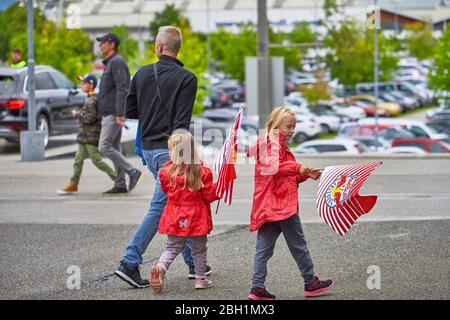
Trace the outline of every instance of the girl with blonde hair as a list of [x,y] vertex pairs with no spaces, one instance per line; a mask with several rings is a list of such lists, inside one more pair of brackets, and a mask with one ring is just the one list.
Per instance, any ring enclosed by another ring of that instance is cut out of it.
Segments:
[[178,254],[182,251],[187,239],[191,239],[192,245],[192,252],[195,274],[195,289],[204,289],[212,286],[212,282],[206,278],[207,242],[207,235],[212,231],[212,221],[210,203],[219,199],[216,195],[216,183],[213,183],[213,178],[211,170],[202,164],[193,136],[187,130],[177,130],[169,137],[168,144],[170,159],[159,172],[161,187],[162,191],[167,194],[168,200],[161,217],[158,232],[167,235],[167,240],[165,250],[161,256],[158,263],[151,268],[151,280],[150,285],[155,292],[161,292],[163,285],[165,273]]
[[298,191],[298,185],[309,178],[316,180],[320,178],[320,170],[297,163],[296,158],[289,149],[287,142],[293,135],[296,123],[295,113],[288,108],[277,107],[270,114],[265,133],[259,138],[257,144],[249,149],[248,156],[256,157],[255,174],[255,182],[250,229],[251,233],[257,231],[256,253],[254,257],[254,266],[251,291],[247,299],[254,300],[272,300],[276,297],[265,289],[265,282],[267,274],[267,262],[272,257],[275,245],[280,233],[283,233],[286,242],[304,280],[304,295],[308,297],[320,295],[330,290],[334,283],[330,280],[321,281],[314,273],[314,269],[302,228],[299,216]]

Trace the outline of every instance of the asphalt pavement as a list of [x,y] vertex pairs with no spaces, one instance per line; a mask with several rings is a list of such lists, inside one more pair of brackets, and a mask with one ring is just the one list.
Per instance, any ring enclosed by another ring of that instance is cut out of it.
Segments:
[[[118,197],[106,197],[100,194],[112,185],[107,176],[87,161],[82,175],[79,194],[71,196],[58,196],[55,191],[67,183],[71,173],[72,159],[59,159],[28,163],[20,162],[18,155],[0,157],[0,267],[6,271],[0,274],[0,299],[245,299],[251,287],[252,265],[256,235],[248,230],[249,217],[253,187],[253,164],[237,164],[238,179],[235,186],[235,197],[231,206],[220,205],[218,214],[213,216],[214,228],[208,244],[208,262],[213,270],[211,277],[215,287],[204,291],[194,290],[192,280],[187,279],[187,269],[179,256],[167,274],[165,288],[161,294],[155,294],[150,289],[136,290],[114,277],[113,273],[135,228],[146,212],[153,191],[154,181],[147,170],[131,195]],[[316,271],[321,277],[334,279],[336,285],[332,293],[318,299],[450,299],[450,251],[450,192],[450,158],[445,156],[427,157],[394,156],[348,157],[303,156],[299,161],[314,167],[382,160],[383,164],[369,178],[359,193],[365,195],[374,194],[379,196],[377,205],[370,213],[360,218],[345,237],[338,236],[318,216],[315,209],[315,192],[318,182],[310,181],[301,185],[299,199],[301,217]],[[274,256],[270,261],[267,288],[280,299],[303,299],[303,281],[282,236],[278,240]],[[144,256],[143,276],[148,276],[150,266],[162,253],[165,237],[157,234]],[[80,290],[74,285],[75,269],[80,272]],[[139,159],[134,156],[131,160],[136,166],[141,166]],[[376,272],[376,286],[370,285]]]

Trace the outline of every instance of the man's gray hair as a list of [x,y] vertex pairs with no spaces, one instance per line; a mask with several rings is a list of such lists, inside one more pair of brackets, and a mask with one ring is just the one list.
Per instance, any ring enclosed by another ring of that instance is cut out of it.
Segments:
[[161,42],[166,50],[177,54],[180,50],[181,47],[182,37],[181,31],[177,28],[173,26],[163,26],[159,28],[158,33],[155,40]]

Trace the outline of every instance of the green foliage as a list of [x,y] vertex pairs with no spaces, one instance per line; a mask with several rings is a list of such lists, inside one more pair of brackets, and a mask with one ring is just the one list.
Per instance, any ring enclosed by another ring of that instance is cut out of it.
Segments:
[[[352,87],[358,83],[363,82],[372,82],[374,79],[374,54],[373,31],[358,27],[355,21],[347,20],[342,22],[340,29],[331,29],[325,41],[325,45],[332,49],[332,53],[327,57],[327,63],[331,69],[332,78],[338,78],[343,85]],[[389,80],[392,72],[396,67],[398,59],[394,57],[387,44],[382,32],[378,33],[379,55],[379,81]]]
[[288,35],[288,39],[293,43],[301,43],[314,42],[316,39],[317,35],[314,33],[306,22],[302,22],[302,23],[297,24],[295,28],[291,32],[286,35]]
[[[27,30],[27,12],[26,7],[19,7],[18,3],[15,3],[6,10],[0,13],[0,60],[11,62],[11,51],[14,47],[10,45],[11,40],[14,36],[26,34]],[[46,20],[44,16],[40,14],[39,9],[34,9],[34,24],[36,28],[39,28]],[[22,54],[22,58],[26,60],[27,56],[27,47],[20,47]]]
[[114,26],[111,30],[111,32],[116,34],[119,37],[120,41],[119,50],[119,54],[123,56],[127,61],[135,58],[138,56],[138,52],[137,41],[129,37],[129,32],[126,26],[122,25],[118,26]]
[[[43,64],[50,65],[60,70],[72,80],[78,75],[86,73],[90,68],[92,61],[92,43],[88,36],[84,31],[75,29],[71,30],[67,29],[63,23],[59,28],[53,22],[49,21],[37,9],[34,11],[35,29],[34,33],[35,51],[35,58],[36,64]],[[1,33],[0,39],[0,52],[2,60],[10,60],[9,53],[12,48],[20,48],[22,52],[22,58],[26,60],[28,47],[27,34],[27,12],[26,7],[20,7],[16,4],[7,9],[6,11],[0,14],[0,28],[6,31]]]
[[434,89],[439,90],[446,91],[450,91],[450,28],[446,28],[440,39],[434,55],[434,69],[430,77],[430,84]]
[[330,97],[330,91],[327,83],[323,81],[317,81],[317,82],[311,85],[310,85],[303,90],[303,95],[307,101],[309,105],[314,105],[318,103],[322,100],[328,100]]
[[180,11],[176,8],[174,4],[166,5],[163,11],[155,13],[155,18],[150,22],[149,29],[151,37],[156,37],[159,28],[162,26],[172,25],[181,29],[191,29],[190,24],[188,19],[182,15]]
[[224,71],[233,77],[242,81],[245,77],[245,57],[250,56],[257,56],[257,34],[255,29],[250,26],[242,26],[238,34],[233,34],[221,29],[210,34],[211,42],[211,55],[214,60],[222,66]]
[[420,60],[431,58],[433,55],[437,45],[437,41],[433,38],[432,31],[429,25],[421,23],[413,23],[405,26],[405,30],[409,33],[405,40],[406,46],[410,53],[412,55],[416,57]]

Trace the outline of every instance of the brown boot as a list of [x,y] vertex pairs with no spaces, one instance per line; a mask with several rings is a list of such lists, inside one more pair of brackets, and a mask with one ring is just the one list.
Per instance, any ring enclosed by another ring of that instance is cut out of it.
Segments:
[[57,193],[61,195],[72,194],[78,192],[77,185],[73,183],[69,183],[65,188],[61,190],[57,190]]

